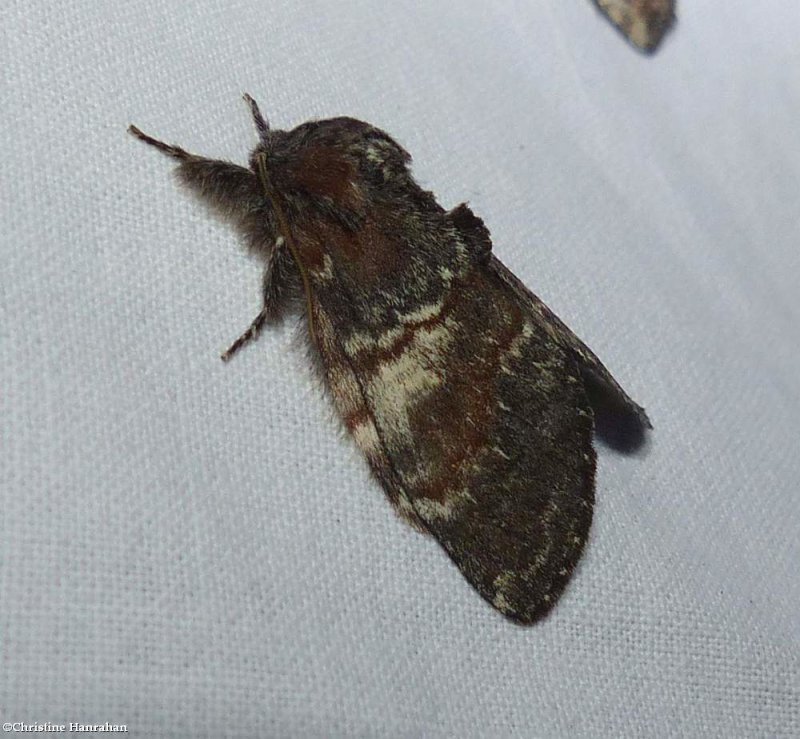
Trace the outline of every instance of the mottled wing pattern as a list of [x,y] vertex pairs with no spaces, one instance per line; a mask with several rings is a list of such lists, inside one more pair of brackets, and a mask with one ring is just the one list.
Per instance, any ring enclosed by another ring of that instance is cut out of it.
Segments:
[[336,336],[332,320],[324,309],[317,306],[315,312],[315,322],[318,340],[318,347],[323,356],[325,373],[329,391],[336,410],[356,444],[365,456],[373,473],[381,484],[398,514],[417,530],[426,531],[406,493],[381,442],[374,418],[364,394],[362,383]]
[[[314,313],[320,347],[334,396],[351,399],[339,411],[399,510],[433,534],[481,595],[507,616],[526,624],[547,612],[563,589],[584,547],[592,516],[595,457],[592,442],[593,419],[578,367],[570,352],[555,340],[538,314],[489,268],[486,258],[446,262],[438,291],[429,285],[426,302],[407,312],[400,305],[394,312],[395,326],[387,331],[386,314],[371,319],[368,305],[354,295],[334,300],[319,288]],[[329,278],[339,291],[348,281],[336,279],[335,271]]]
[[635,45],[645,51],[654,51],[667,31],[674,21],[675,0],[594,0],[601,10],[622,33]]

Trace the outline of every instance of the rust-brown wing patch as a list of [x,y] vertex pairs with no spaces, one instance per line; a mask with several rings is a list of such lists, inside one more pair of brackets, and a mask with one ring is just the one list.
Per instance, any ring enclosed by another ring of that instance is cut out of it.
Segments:
[[[378,336],[374,342],[344,343],[341,355],[325,365],[347,364],[363,398],[358,418],[370,417],[370,453],[391,471],[392,486],[386,489],[395,504],[410,505],[415,517],[434,535],[480,594],[507,616],[528,624],[551,609],[583,551],[592,516],[595,457],[592,445],[592,415],[574,358],[550,336],[539,318],[503,281],[486,269],[475,267],[451,282],[437,300],[400,319],[398,330]],[[345,327],[334,325],[329,335],[348,335]]]

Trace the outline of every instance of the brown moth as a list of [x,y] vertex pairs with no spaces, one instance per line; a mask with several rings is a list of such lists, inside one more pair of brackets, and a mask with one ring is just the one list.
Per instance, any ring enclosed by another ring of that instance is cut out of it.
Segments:
[[488,230],[464,203],[447,212],[411,178],[409,154],[384,132],[364,122],[345,117],[304,123],[289,131],[271,129],[248,95],[259,139],[246,167],[201,157],[153,139],[131,125],[129,132],[178,161],[177,175],[184,184],[238,227],[251,249],[265,257],[262,311],[222,357],[227,359],[258,334],[264,324],[292,307],[305,317],[308,338],[339,416],[399,514],[417,529],[433,535],[480,594],[506,616],[526,625],[548,612],[564,588],[586,543],[593,511],[595,458],[592,442],[595,409],[613,408],[633,418],[642,429],[650,424],[643,410],[628,397],[593,353],[493,255]]
[[671,26],[675,17],[675,0],[594,0],[598,7],[611,21],[635,46],[646,52],[654,52],[667,31]]

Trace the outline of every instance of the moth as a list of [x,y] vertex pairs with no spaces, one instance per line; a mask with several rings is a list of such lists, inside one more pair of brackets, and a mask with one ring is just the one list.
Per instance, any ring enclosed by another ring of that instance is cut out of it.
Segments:
[[258,335],[265,324],[294,309],[307,327],[307,337],[338,415],[400,516],[417,529],[435,537],[468,580],[489,603],[515,621],[528,625],[547,612],[562,592],[585,546],[593,511],[595,467],[593,408],[615,407],[649,427],[645,411],[631,400],[593,353],[494,256],[488,229],[465,203],[446,212],[410,175],[410,155],[388,134],[368,123],[345,117],[306,122],[289,131],[272,129],[252,98],[246,95],[259,139],[246,167],[202,157],[154,139],[131,125],[130,133],[177,161],[178,180],[238,228],[250,249],[264,258],[263,307],[249,326],[222,356],[227,359]]
[[624,35],[637,47],[646,52],[654,52],[667,32],[675,20],[675,0],[594,0],[597,6]]

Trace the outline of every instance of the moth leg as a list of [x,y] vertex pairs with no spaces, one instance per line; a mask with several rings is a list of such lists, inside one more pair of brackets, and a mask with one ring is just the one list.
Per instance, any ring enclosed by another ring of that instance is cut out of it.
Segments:
[[187,151],[178,146],[165,143],[146,134],[132,124],[127,130],[135,137],[169,157],[178,161],[176,172],[181,182],[225,218],[231,219],[240,226],[248,217],[257,212],[263,200],[262,192],[256,176],[250,169],[228,162],[206,158]]
[[267,308],[263,308],[260,312],[253,320],[249,326],[221,355],[221,359],[226,362],[230,360],[236,352],[246,344],[255,339],[259,334],[269,314]]
[[243,98],[250,108],[251,113],[258,135],[262,140],[268,137],[270,129],[269,123],[266,118],[263,117],[256,102],[248,93],[244,93]]
[[262,284],[263,305],[261,310],[248,327],[221,355],[221,359],[226,362],[230,360],[236,352],[244,346],[257,338],[267,320],[274,315],[275,309],[273,291],[272,269],[269,265],[265,270],[263,277]]
[[128,130],[132,135],[151,146],[152,146],[168,156],[181,161],[187,161],[199,158],[192,154],[177,146],[173,145],[167,144],[144,133],[136,126],[131,123]]

